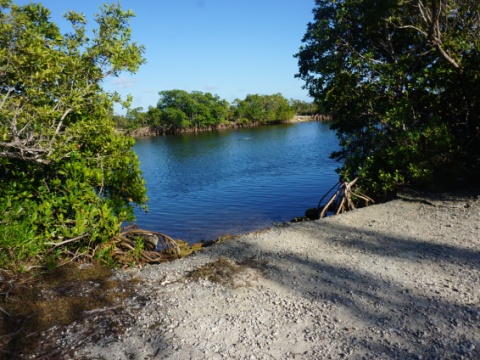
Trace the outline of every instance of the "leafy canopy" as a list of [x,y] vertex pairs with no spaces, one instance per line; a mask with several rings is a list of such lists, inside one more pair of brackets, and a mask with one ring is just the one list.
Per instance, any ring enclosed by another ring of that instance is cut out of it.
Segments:
[[279,93],[271,95],[267,95],[251,94],[247,95],[245,99],[237,102],[235,112],[236,119],[244,119],[250,122],[259,122],[263,124],[276,121],[290,120],[295,114],[295,108],[291,106],[287,99]]
[[0,210],[4,216],[0,224],[0,265],[13,254],[18,259],[48,252],[55,255],[76,252],[91,252],[117,233],[122,222],[133,217],[132,203],[144,207],[147,199],[144,181],[139,170],[138,159],[131,149],[133,139],[116,134],[111,117],[114,101],[125,104],[116,93],[110,94],[102,90],[101,83],[107,76],[116,76],[122,72],[135,72],[144,61],[142,56],[144,48],[131,41],[130,19],[134,13],[122,10],[119,4],[104,5],[95,17],[97,26],[90,36],[87,31],[85,15],[71,11],[65,14],[73,29],[70,33],[62,34],[57,26],[50,19],[50,11],[40,4],[18,6],[7,0],[0,0],[0,162]]
[[214,127],[226,121],[228,110],[228,102],[222,99],[217,95],[213,95],[209,92],[205,93],[198,91],[187,92],[182,90],[168,90],[159,92],[160,98],[157,104],[157,109],[159,110],[162,123],[175,129],[190,128],[201,128]]
[[280,94],[266,95],[250,94],[243,100],[236,99],[232,105],[217,95],[195,91],[189,93],[183,90],[174,89],[159,92],[160,98],[156,107],[151,107],[145,112],[140,108],[130,109],[127,113],[125,120],[126,124],[122,123],[122,119],[117,119],[117,126],[124,126],[128,130],[147,126],[156,130],[161,129],[165,133],[174,133],[178,131],[189,130],[216,129],[221,125],[234,123],[241,124],[260,123],[264,124],[274,121],[290,120],[295,114],[296,109],[311,112],[314,108],[310,104],[292,101],[292,104]]
[[362,185],[372,193],[384,194],[406,184],[425,185],[478,179],[480,172],[480,50],[480,5],[479,1],[441,0],[346,0],[338,1],[316,0],[313,22],[309,23],[302,46],[297,54],[299,69],[297,76],[305,80],[305,86],[320,105],[333,116],[335,129],[340,140],[341,150],[331,155],[344,163],[339,173],[348,178],[360,176],[371,181]]

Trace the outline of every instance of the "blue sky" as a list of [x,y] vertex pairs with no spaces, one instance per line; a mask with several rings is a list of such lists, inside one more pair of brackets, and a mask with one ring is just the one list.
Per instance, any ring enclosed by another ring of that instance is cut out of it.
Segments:
[[[280,93],[288,99],[311,101],[306,90],[302,89],[303,81],[293,77],[298,71],[297,60],[292,56],[298,51],[308,23],[313,20],[312,10],[315,0],[121,0],[122,8],[134,10],[136,17],[131,22],[133,40],[146,47],[145,57],[147,62],[135,75],[123,74],[119,77],[106,80],[103,87],[108,91],[116,90],[123,95],[129,94],[133,96],[132,107],[142,107],[155,106],[159,98],[158,92],[163,90],[180,89],[188,91],[211,92],[230,102],[236,98],[243,99],[249,93],[267,94]],[[52,20],[58,24],[64,32],[70,29],[60,16],[68,10],[74,10],[86,14],[89,23],[93,23],[93,15],[103,3],[109,3],[113,1],[79,0],[44,0],[39,2],[52,11]],[[30,1],[16,0],[19,5]],[[118,113],[123,111],[119,108],[115,108]]]

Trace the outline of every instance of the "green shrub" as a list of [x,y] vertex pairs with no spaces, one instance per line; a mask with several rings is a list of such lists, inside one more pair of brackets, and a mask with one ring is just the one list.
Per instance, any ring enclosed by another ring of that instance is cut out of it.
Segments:
[[138,159],[132,150],[133,140],[115,132],[111,114],[114,102],[123,103],[117,94],[107,94],[99,86],[107,75],[117,75],[123,71],[135,72],[143,62],[143,47],[131,42],[128,22],[133,13],[121,9],[119,5],[104,6],[95,18],[99,28],[90,39],[86,34],[86,23],[83,15],[71,11],[64,16],[72,25],[74,31],[63,36],[57,25],[50,21],[50,11],[39,4],[16,5],[9,1],[2,1],[0,5],[0,125],[0,210],[3,215],[0,225],[0,268],[18,268],[37,264],[54,264],[60,257],[100,256],[109,261],[109,243],[119,232],[122,221],[133,219],[133,204],[144,208],[147,202],[145,183],[140,172]]

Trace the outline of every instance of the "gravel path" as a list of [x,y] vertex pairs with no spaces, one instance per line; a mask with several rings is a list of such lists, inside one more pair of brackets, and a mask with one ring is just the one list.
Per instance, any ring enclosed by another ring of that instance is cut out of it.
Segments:
[[[397,200],[314,222],[298,223],[246,235],[211,247],[189,258],[157,266],[118,271],[115,276],[127,281],[138,281],[137,295],[124,301],[124,309],[102,313],[90,319],[90,325],[95,325],[95,336],[83,341],[91,326],[87,323],[72,325],[58,343],[66,347],[74,345],[73,358],[118,359],[411,359],[480,359],[480,202],[477,198],[429,198],[423,201]],[[219,259],[236,271],[232,274],[225,272],[221,283],[188,277],[191,272]]]

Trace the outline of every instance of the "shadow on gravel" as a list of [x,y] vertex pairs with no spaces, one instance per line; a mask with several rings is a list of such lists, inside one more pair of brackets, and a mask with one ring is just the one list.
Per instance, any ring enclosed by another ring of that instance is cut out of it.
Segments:
[[[356,229],[353,228],[345,228],[345,232],[350,238],[342,241],[342,246],[360,250],[384,257],[389,257],[411,261],[426,260],[435,261],[444,261],[456,263],[464,263],[477,269],[480,269],[480,251],[459,247],[452,245],[436,244],[406,237],[402,238],[392,237],[387,237],[374,231],[366,231],[362,229],[359,236],[352,235]],[[368,242],[363,237],[369,238]],[[328,232],[328,228],[324,227]]]
[[[435,359],[480,359],[480,305],[477,301],[480,287],[480,252],[452,245],[434,244],[410,237],[385,237],[383,233],[334,224],[319,222],[312,223],[311,238],[319,231],[327,235],[318,240],[319,248],[309,253],[303,251],[294,253],[261,250],[261,244],[245,249],[242,243],[232,242],[228,245],[234,257],[254,256],[267,261],[267,277],[285,287],[293,290],[311,301],[320,301],[332,303],[338,312],[332,316],[354,315],[351,323],[340,322],[339,330],[348,343],[342,345],[347,349],[356,349],[351,358],[395,358],[408,359],[412,358]],[[406,264],[397,276],[403,281],[395,281],[395,277],[389,276],[380,277],[373,274],[366,263],[363,267],[356,267],[355,260],[346,259],[343,264],[316,257],[326,243],[342,252],[348,247],[347,257],[367,256],[373,263],[379,258],[384,258],[386,271],[392,261]],[[429,268],[440,273],[441,283],[417,283],[412,279],[416,274],[411,272],[409,263],[416,264],[413,268],[420,272]],[[475,281],[466,287],[461,275],[467,271]],[[406,282],[412,285],[407,287],[400,285]],[[463,282],[459,288],[456,282]],[[288,229],[294,232],[295,228]]]

